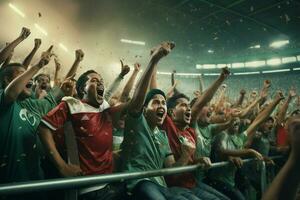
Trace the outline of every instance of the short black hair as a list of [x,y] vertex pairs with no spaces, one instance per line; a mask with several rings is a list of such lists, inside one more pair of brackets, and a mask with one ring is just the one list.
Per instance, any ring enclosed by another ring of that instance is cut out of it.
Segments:
[[51,79],[49,74],[41,73],[39,74],[38,75],[34,77],[34,81],[37,81],[39,77],[44,76],[48,77],[50,82]]
[[184,98],[188,100],[189,101],[190,101],[189,96],[188,98],[185,94],[181,93],[177,93],[179,94],[176,94],[171,97],[167,100],[167,107],[168,109],[172,109],[172,108],[176,107],[177,103],[176,105],[176,101],[180,98]]
[[87,71],[82,74],[81,74],[76,83],[76,90],[79,98],[82,99],[84,95],[83,90],[84,87],[86,82],[87,82],[88,78],[88,75],[94,73],[99,74],[95,71],[93,70],[89,70]]
[[166,96],[165,94],[162,90],[158,89],[151,89],[147,94],[145,99],[144,106],[147,106],[148,104],[154,96],[159,94],[162,95],[166,100]]
[[23,67],[25,66],[20,63],[11,63],[7,65],[1,67],[0,72],[0,88],[4,89],[6,86],[4,81],[4,77],[10,77],[12,76],[14,71],[17,67],[20,67],[25,68]]

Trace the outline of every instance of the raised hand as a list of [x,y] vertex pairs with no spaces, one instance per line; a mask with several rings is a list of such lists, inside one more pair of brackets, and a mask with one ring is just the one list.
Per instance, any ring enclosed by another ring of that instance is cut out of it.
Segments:
[[42,42],[41,39],[37,38],[35,39],[34,40],[34,46],[36,49],[40,47]]
[[37,66],[40,68],[44,67],[45,66],[49,63],[50,60],[52,55],[53,55],[52,53],[53,45],[51,45],[48,50],[42,53],[40,61],[39,61]]
[[134,70],[138,72],[140,71],[141,65],[140,63],[135,63],[134,66]]
[[271,86],[271,81],[269,80],[265,80],[264,83],[264,88],[270,88]]
[[222,67],[221,77],[225,79],[230,75],[230,72],[228,67],[224,67],[223,69]]
[[75,51],[75,56],[77,61],[82,61],[84,57],[84,52],[80,49],[79,49]]
[[163,57],[169,54],[174,47],[175,47],[175,43],[171,42],[164,42],[162,43],[157,47],[151,50],[150,54],[152,57],[152,59],[157,60],[157,61],[161,59]]
[[120,59],[121,65],[121,71],[120,75],[123,77],[127,74],[129,73],[130,69],[131,68],[127,65],[124,65],[123,61],[121,60]]
[[245,95],[246,94],[246,90],[245,89],[241,89],[240,92],[241,95]]
[[75,74],[71,77],[69,77],[65,79],[62,83],[60,89],[61,87],[62,92],[66,95],[64,96],[73,96],[75,93],[76,80],[74,78],[76,74]]
[[289,97],[293,98],[296,97],[297,93],[296,95],[296,89],[293,87],[292,87],[289,92]]
[[23,27],[21,33],[19,37],[20,38],[23,40],[25,39],[31,34],[30,29]]
[[283,95],[282,91],[278,91],[275,97],[275,99],[282,100],[284,99],[284,95]]

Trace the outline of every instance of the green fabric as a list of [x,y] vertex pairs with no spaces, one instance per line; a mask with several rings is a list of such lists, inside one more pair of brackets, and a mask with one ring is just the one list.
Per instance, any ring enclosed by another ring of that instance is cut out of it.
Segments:
[[[212,148],[212,152],[211,157],[213,162],[219,162],[223,161],[220,155],[220,150],[222,149],[237,150],[242,148],[243,147],[243,143],[239,136],[237,135],[232,135],[225,133],[227,132],[222,132],[215,137]],[[209,174],[211,180],[217,180],[228,184],[232,186],[233,188],[235,185],[235,177],[236,169],[234,165],[233,164],[229,164],[224,167],[212,169]]]
[[[197,140],[195,156],[196,158],[205,157],[210,157],[211,150],[211,146],[213,138],[212,129],[213,129],[217,126],[211,124],[207,126],[199,126],[196,122],[195,124],[191,126],[194,128],[197,136]],[[197,170],[195,175],[198,182],[202,182],[205,177],[205,171],[200,169],[198,170]]]
[[114,128],[113,131],[113,151],[118,151],[120,150],[120,146],[124,138],[124,130],[122,129],[118,129]]
[[[160,130],[156,127],[154,131],[151,131],[143,114],[139,115],[141,116],[135,117],[128,115],[125,122],[124,140],[121,146],[122,151],[121,152],[122,165],[121,170],[127,172],[135,172],[151,170],[155,170],[163,168],[163,165],[166,157],[171,154],[171,149],[170,149],[167,136],[165,132]],[[160,176],[161,177],[153,177],[136,180],[131,180],[127,182],[127,186],[129,190],[133,189],[138,182],[142,180],[149,180],[153,182],[166,187],[166,184],[164,178]]]
[[264,134],[263,134],[260,132],[256,132],[255,134],[251,148],[252,148],[260,153],[264,156],[268,156],[269,155],[270,147],[270,141],[268,137],[268,135]]
[[0,94],[0,169],[0,183],[19,181],[33,180],[43,178],[39,164],[39,141],[36,134],[36,131],[42,116],[56,106],[56,103],[51,93],[48,94],[48,96],[41,100],[39,100],[28,98],[22,101],[18,100],[8,105],[4,105],[4,90],[0,89]]

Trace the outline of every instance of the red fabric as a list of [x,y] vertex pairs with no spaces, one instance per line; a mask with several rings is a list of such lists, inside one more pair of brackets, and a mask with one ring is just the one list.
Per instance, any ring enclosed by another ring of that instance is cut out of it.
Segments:
[[277,131],[277,146],[279,147],[286,146],[288,143],[288,135],[284,127],[280,126]]
[[[166,131],[168,138],[170,147],[174,156],[176,162],[180,157],[181,155],[181,144],[178,137],[182,136],[186,138],[192,143],[196,144],[196,137],[195,130],[191,128],[187,128],[186,130],[182,131],[177,128],[170,117],[168,116],[167,116],[163,124],[162,129]],[[169,187],[170,186],[174,186],[188,188],[194,188],[196,185],[196,181],[193,173],[182,173],[184,174],[166,176],[165,179]],[[192,157],[193,161],[192,161],[188,164],[193,164],[194,158],[195,157]]]
[[[72,123],[75,132],[75,136],[77,141],[80,164],[80,168],[82,169],[84,173],[88,175],[95,174],[103,174],[112,173],[113,169],[112,142],[112,123],[110,109],[100,112],[90,111],[90,109],[86,112],[83,111],[87,107],[87,104],[78,101],[77,103],[82,105],[71,105],[76,106],[83,108],[79,111],[81,112],[71,114],[66,102],[62,102],[45,116],[43,118],[44,124],[51,128],[50,126],[56,129],[63,127],[64,123],[70,120]],[[61,134],[61,131],[57,132]]]

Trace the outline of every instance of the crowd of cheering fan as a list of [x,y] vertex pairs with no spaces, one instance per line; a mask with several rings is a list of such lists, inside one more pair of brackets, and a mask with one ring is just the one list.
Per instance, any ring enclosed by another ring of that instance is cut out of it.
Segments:
[[[200,87],[195,89],[194,94],[189,96],[184,88],[177,87],[176,72],[171,73],[171,87],[158,85],[157,72],[160,60],[167,56],[176,45],[171,42],[164,42],[150,51],[149,63],[145,66],[135,62],[133,70],[121,60],[121,73],[110,82],[108,88],[104,88],[104,81],[110,81],[97,72],[89,69],[77,77],[75,75],[84,55],[83,50],[76,50],[74,63],[65,75],[60,74],[61,65],[51,46],[43,52],[37,64],[31,62],[38,51],[42,42],[39,38],[34,40],[34,47],[24,61],[11,62],[16,47],[30,36],[30,29],[23,28],[19,37],[7,43],[0,53],[0,180],[1,184],[56,178],[108,174],[122,172],[136,172],[197,164],[201,166],[198,170],[179,174],[145,178],[107,184],[95,191],[81,195],[79,199],[139,199],[143,200],[188,199],[204,199],[213,200],[238,199],[294,199],[300,179],[299,171],[300,161],[300,98],[296,93],[296,85],[290,85],[279,88],[272,88],[272,83],[277,80],[267,79],[261,82],[256,90],[241,89],[236,97],[228,95],[234,81],[223,83],[227,79],[231,79],[230,72],[227,67],[220,69],[220,75],[204,88],[205,76],[199,79]],[[63,198],[61,191],[55,191],[48,194],[38,192],[29,194],[5,196],[0,199],[44,199]],[[266,163],[267,169],[266,177],[270,185],[266,193],[262,194],[260,175],[261,163]],[[55,75],[51,75],[38,72],[47,65],[53,57],[55,62]],[[225,167],[211,169],[212,162],[230,161]],[[121,92],[116,92],[125,76],[130,76]],[[272,160],[271,155],[283,155],[280,161]],[[254,158],[253,162],[243,163],[244,158]],[[73,146],[67,141],[74,140]],[[170,88],[165,91],[158,88]],[[282,88],[289,88],[284,92]]]

